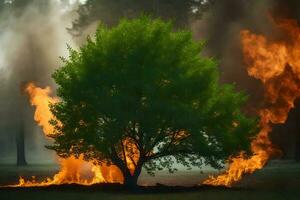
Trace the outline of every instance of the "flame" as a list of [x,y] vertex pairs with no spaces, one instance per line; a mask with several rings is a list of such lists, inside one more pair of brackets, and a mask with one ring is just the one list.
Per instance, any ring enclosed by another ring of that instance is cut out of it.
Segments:
[[263,83],[265,90],[265,106],[259,112],[261,129],[257,136],[251,143],[251,150],[253,154],[251,157],[247,157],[244,153],[240,153],[239,156],[229,159],[229,166],[226,172],[216,177],[210,177],[202,183],[209,185],[219,185],[230,186],[241,179],[244,174],[250,174],[264,167],[268,160],[275,155],[278,155],[278,150],[274,148],[269,138],[272,128],[272,124],[283,124],[287,119],[289,111],[294,107],[294,102],[300,95],[300,29],[295,20],[288,20],[286,19],[277,21],[276,25],[279,32],[284,36],[284,40],[271,40],[262,35],[256,35],[247,30],[241,31],[241,38],[245,62],[248,67],[248,74],[258,79]]
[[36,109],[34,115],[34,120],[37,122],[39,126],[41,126],[46,137],[54,133],[54,127],[49,124],[49,120],[53,119],[54,117],[51,112],[49,108],[49,104],[51,104],[55,103],[59,101],[59,99],[54,97],[50,97],[51,91],[50,87],[42,88],[37,87],[34,83],[30,82],[32,83],[27,84],[25,91],[29,96],[30,102],[33,107],[34,105]]
[[[112,165],[108,166],[104,165],[96,165],[92,162],[88,162],[83,159],[83,155],[80,155],[79,158],[72,156],[68,158],[57,158],[60,165],[60,171],[51,178],[46,178],[46,180],[39,182],[35,181],[35,177],[31,180],[26,180],[21,176],[17,185],[11,185],[14,187],[23,187],[44,186],[64,184],[69,184],[74,183],[84,185],[88,185],[107,182],[114,183],[123,183],[123,177],[121,171],[117,167]],[[25,89],[25,91],[29,96],[31,105],[36,108],[34,115],[34,119],[42,128],[45,136],[50,136],[54,131],[54,127],[48,121],[54,118],[49,108],[49,103],[54,103],[59,102],[58,98],[50,96],[51,92],[50,87],[42,88],[38,87],[33,83],[29,83]],[[130,169],[134,170],[133,166]]]
[[35,181],[35,177],[31,180],[26,181],[23,177],[20,177],[19,182],[15,187],[23,187],[44,186],[64,184],[78,183],[84,185],[90,185],[92,184],[105,182],[107,181],[103,178],[101,170],[99,166],[96,166],[83,160],[82,156],[81,155],[78,159],[73,156],[72,156],[70,158],[66,159],[59,159],[59,160],[61,167],[60,171],[56,174],[55,174],[53,178],[46,178],[46,180],[39,182]]

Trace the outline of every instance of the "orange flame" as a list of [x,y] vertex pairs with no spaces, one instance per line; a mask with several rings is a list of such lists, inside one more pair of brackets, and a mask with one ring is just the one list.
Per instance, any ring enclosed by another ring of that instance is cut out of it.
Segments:
[[[58,161],[61,167],[60,171],[51,178],[47,178],[45,181],[37,182],[34,177],[33,180],[26,180],[20,176],[19,183],[16,185],[12,185],[15,187],[25,187],[42,186],[46,186],[56,184],[69,184],[73,183],[85,185],[89,185],[99,183],[107,182],[114,183],[114,182],[121,183],[123,182],[123,177],[121,171],[116,166],[96,165],[92,162],[88,162],[84,160],[82,154],[78,159],[73,156],[65,159],[59,158]],[[37,87],[34,83],[29,83],[25,89],[25,91],[29,96],[32,107],[33,105],[36,108],[34,116],[35,121],[41,126],[46,137],[53,134],[54,129],[52,125],[48,121],[54,118],[49,108],[49,103],[54,103],[59,101],[59,99],[54,97],[50,97],[51,91],[50,87],[42,88]]]
[[54,131],[54,127],[49,124],[49,120],[53,119],[54,118],[49,108],[49,104],[51,104],[55,103],[59,101],[59,99],[54,97],[50,97],[51,91],[50,87],[42,88],[37,87],[34,83],[31,82],[26,86],[25,91],[29,96],[30,102],[33,107],[34,105],[36,109],[34,115],[34,119],[38,124],[38,125],[42,127],[43,131],[46,136],[52,135]]
[[269,136],[272,130],[271,125],[284,123],[287,119],[289,111],[294,107],[294,102],[300,95],[300,29],[295,20],[280,20],[277,27],[280,32],[284,36],[285,40],[276,41],[268,40],[265,36],[254,34],[247,30],[241,31],[241,37],[245,62],[248,66],[248,74],[262,81],[265,88],[265,107],[259,111],[261,130],[251,144],[251,148],[253,155],[249,158],[243,153],[236,157],[229,159],[229,168],[225,173],[215,177],[211,177],[202,183],[209,185],[219,185],[230,186],[241,179],[244,174],[250,174],[259,169],[263,168],[267,161],[278,152],[272,145]]
[[84,185],[90,185],[92,184],[105,182],[107,181],[103,178],[102,173],[100,167],[94,165],[83,160],[82,156],[79,157],[81,158],[76,158],[73,156],[69,157],[71,158],[65,159],[61,159],[59,160],[61,167],[60,171],[56,174],[55,174],[53,178],[48,178],[44,181],[38,182],[34,179],[27,182],[24,178],[20,177],[19,182],[20,183],[14,186],[18,187],[23,187],[44,186],[66,184],[76,183]]

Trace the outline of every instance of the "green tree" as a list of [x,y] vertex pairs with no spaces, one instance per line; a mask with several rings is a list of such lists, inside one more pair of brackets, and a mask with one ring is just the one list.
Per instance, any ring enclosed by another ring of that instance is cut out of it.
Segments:
[[[240,108],[246,100],[245,94],[234,92],[233,85],[219,85],[218,80],[218,71],[215,61],[199,55],[203,47],[203,42],[194,42],[189,31],[173,31],[172,23],[166,23],[160,20],[152,20],[148,17],[141,17],[132,21],[122,20],[118,26],[110,29],[103,26],[99,27],[93,40],[89,38],[86,44],[77,51],[70,48],[70,57],[63,60],[65,64],[52,75],[58,85],[57,94],[61,98],[61,102],[51,105],[51,109],[56,119],[51,121],[55,127],[54,144],[48,148],[55,150],[59,156],[67,157],[71,155],[77,155],[84,154],[86,160],[96,160],[100,163],[110,165],[116,165],[123,173],[125,185],[134,186],[143,167],[149,174],[164,168],[172,172],[176,170],[174,162],[180,163],[188,167],[196,166],[200,167],[204,162],[218,168],[223,160],[228,156],[249,147],[249,139],[256,129],[256,120],[247,117],[241,113]],[[135,166],[130,168],[129,163]]]

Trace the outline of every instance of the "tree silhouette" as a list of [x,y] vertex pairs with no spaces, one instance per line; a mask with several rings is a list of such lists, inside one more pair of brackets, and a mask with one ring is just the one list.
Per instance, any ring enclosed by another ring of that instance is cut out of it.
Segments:
[[115,25],[119,22],[119,20],[125,17],[128,18],[133,18],[138,16],[142,14],[146,14],[150,15],[154,17],[159,17],[166,20],[172,20],[176,27],[185,27],[189,26],[189,17],[199,17],[208,9],[210,5],[214,3],[214,0],[183,0],[151,0],[153,1],[145,0],[120,0],[116,1],[106,0],[87,0],[84,4],[80,5],[77,11],[78,17],[73,23],[72,29],[69,29],[72,34],[76,35],[80,35],[82,30],[87,26],[93,22],[98,21],[105,24],[110,26]]

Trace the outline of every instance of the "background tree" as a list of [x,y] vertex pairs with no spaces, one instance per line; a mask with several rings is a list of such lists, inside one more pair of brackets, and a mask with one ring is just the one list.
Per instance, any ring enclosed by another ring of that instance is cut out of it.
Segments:
[[[0,79],[2,83],[0,88],[0,92],[2,97],[0,103],[2,106],[0,112],[2,116],[1,119],[0,131],[5,133],[6,137],[12,137],[10,135],[14,135],[15,139],[14,139],[16,151],[16,164],[19,166],[26,165],[26,148],[30,147],[30,142],[25,142],[26,138],[30,137],[31,133],[27,133],[34,130],[32,129],[26,127],[34,127],[34,122],[28,122],[28,115],[32,116],[32,110],[30,110],[26,96],[22,95],[21,89],[23,87],[24,83],[32,80],[43,81],[46,77],[43,70],[47,64],[45,61],[49,57],[44,55],[39,38],[37,38],[35,33],[43,31],[44,26],[39,26],[39,31],[33,31],[32,28],[37,22],[27,14],[31,8],[31,14],[33,9],[45,15],[49,9],[50,1],[46,0],[13,0],[9,1],[5,0],[0,0],[0,25],[1,29],[0,36],[2,41],[0,45],[4,46],[15,47],[14,56],[9,56],[10,48],[3,50],[6,66],[0,66],[1,70],[1,74]],[[12,36],[13,40],[3,44],[3,40],[12,40],[7,36]],[[22,22],[26,17],[31,20],[26,20],[27,23]],[[24,25],[29,23],[31,24],[29,26]],[[15,31],[19,34],[14,35]],[[10,143],[8,146],[12,146]],[[42,67],[40,67],[43,62]]]
[[116,1],[106,0],[87,0],[85,3],[80,5],[77,10],[78,18],[73,22],[73,26],[70,30],[72,34],[79,35],[84,28],[90,24],[96,21],[100,21],[107,25],[116,25],[120,19],[125,17],[130,18],[137,17],[143,13],[148,14],[154,17],[161,17],[162,19],[173,20],[176,27],[185,27],[189,26],[189,17],[194,16],[198,17],[215,1],[211,0],[183,0],[185,1],[179,0],[121,0]]
[[173,166],[175,161],[188,167],[195,166],[200,167],[204,163],[219,167],[223,159],[243,149],[247,149],[249,144],[249,138],[255,131],[255,120],[246,117],[241,113],[240,108],[246,99],[245,94],[234,92],[233,85],[218,85],[218,70],[213,60],[199,56],[204,43],[194,42],[190,31],[183,31],[173,32],[172,24],[157,20],[152,21],[149,17],[142,17],[131,21],[123,20],[117,27],[109,29],[100,25],[94,40],[88,39],[87,43],[77,51],[70,48],[70,59],[63,59],[64,65],[52,75],[58,86],[57,94],[61,98],[61,102],[50,106],[55,118],[52,122],[55,127],[55,132],[53,136],[55,143],[48,148],[55,150],[62,157],[84,154],[86,160],[95,160],[100,163],[109,165],[114,164],[122,171],[125,185],[136,185],[138,177],[143,167],[149,173],[165,168],[172,172],[177,169]]
[[[25,141],[24,118],[24,100],[26,99],[16,95],[14,97],[7,101],[13,101],[14,105],[11,112],[15,115],[14,120],[15,124],[10,126],[15,127],[14,133],[15,131],[16,156],[16,162],[17,166],[23,166],[27,165],[25,151]],[[10,20],[14,14],[20,14],[29,3],[30,0],[15,0],[11,1],[1,0],[0,3],[0,14],[1,22],[0,20],[1,28],[3,29],[7,28],[8,24],[4,23]],[[14,86],[18,82],[17,84],[22,84],[19,82],[14,80]],[[20,93],[20,89],[18,88],[17,92]],[[9,104],[5,105],[9,107]],[[12,91],[13,90],[9,91],[11,93]],[[5,117],[7,118],[7,114]],[[3,78],[2,76],[1,79]],[[13,79],[15,78],[10,78]],[[11,128],[6,128],[9,129]]]

